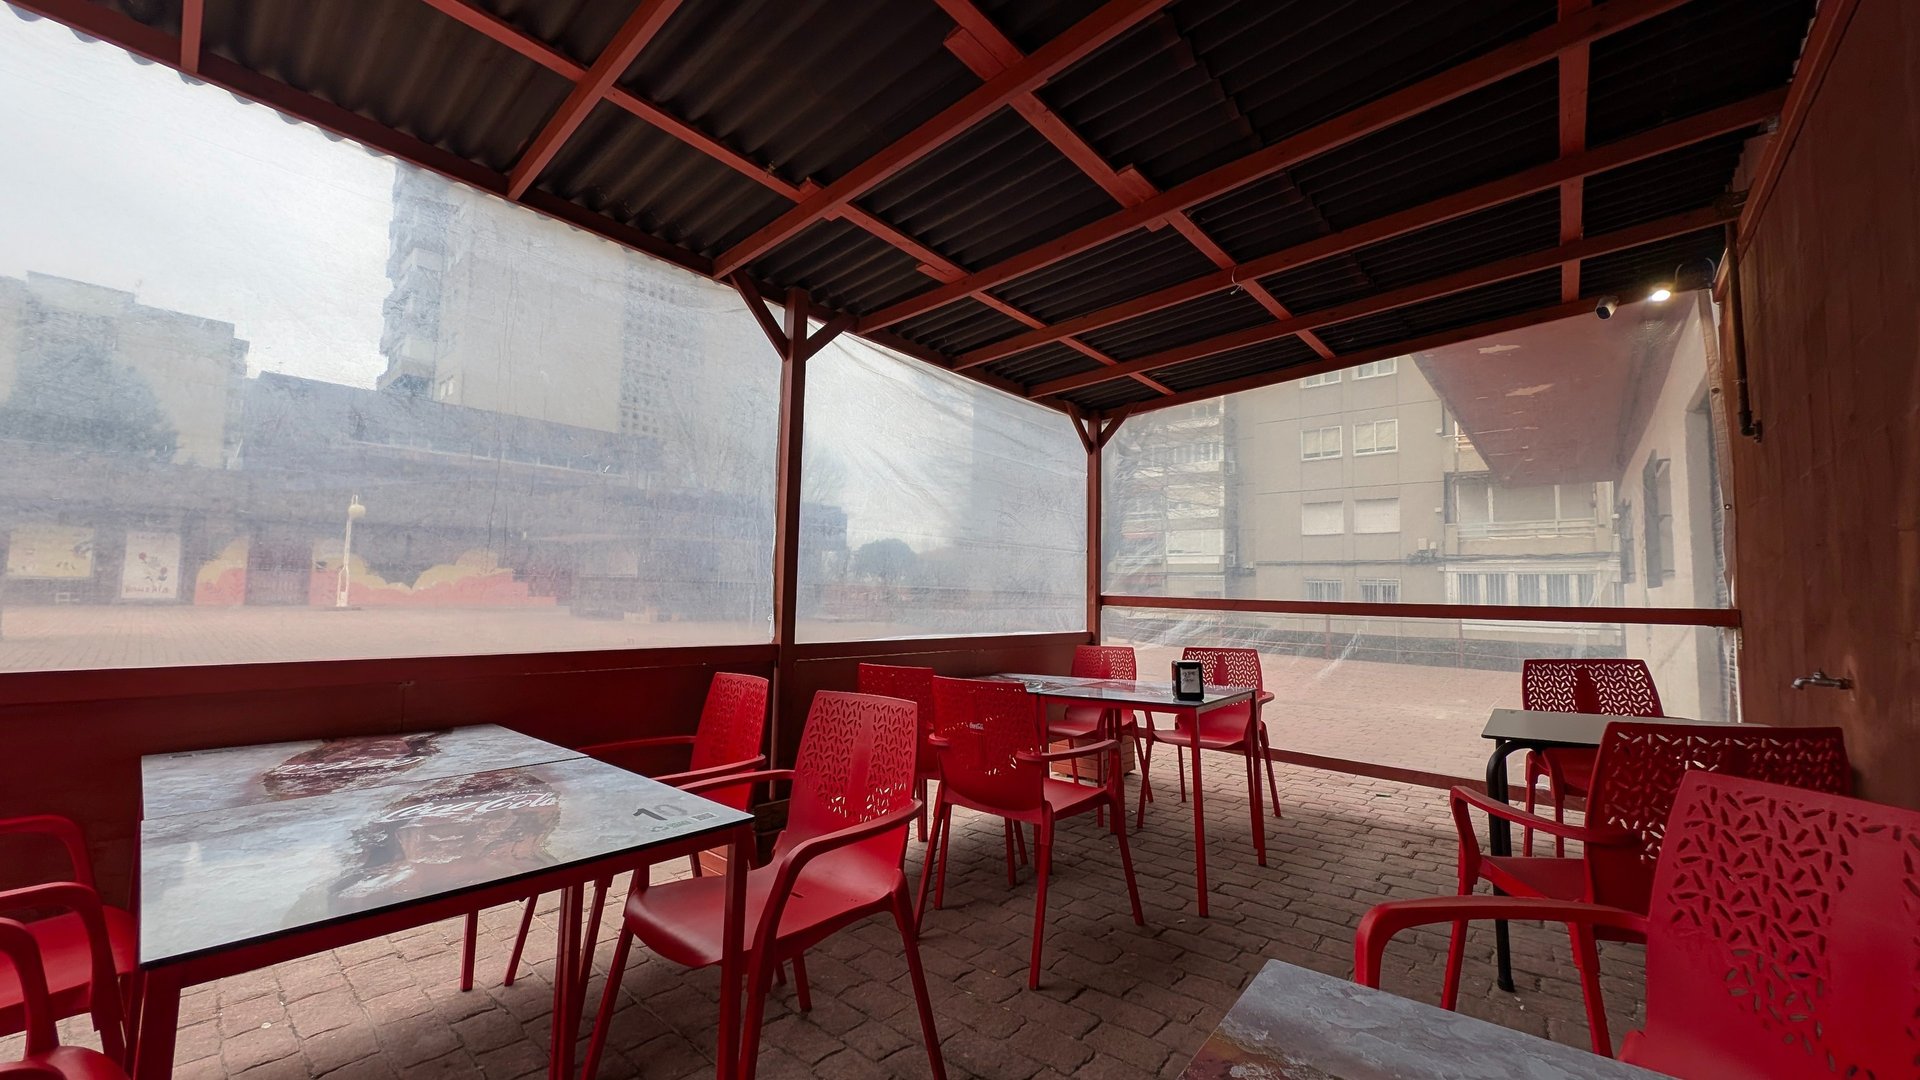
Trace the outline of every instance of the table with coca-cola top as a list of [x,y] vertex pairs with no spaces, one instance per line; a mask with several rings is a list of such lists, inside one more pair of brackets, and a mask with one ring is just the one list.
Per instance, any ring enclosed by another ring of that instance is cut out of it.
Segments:
[[729,848],[727,921],[719,1049],[720,1076],[731,1076],[735,1065],[745,873],[752,839],[750,815],[505,728],[486,725],[451,730],[230,748],[145,757],[138,908],[143,989],[136,1050],[136,1077],[169,1076],[181,988],[548,891],[562,891],[550,1076],[570,1075],[585,994],[583,907],[585,883],[716,846]]

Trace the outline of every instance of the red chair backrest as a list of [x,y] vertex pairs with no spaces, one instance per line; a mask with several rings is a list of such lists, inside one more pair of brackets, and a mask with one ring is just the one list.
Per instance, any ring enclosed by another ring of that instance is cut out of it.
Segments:
[[965,804],[1013,812],[1037,810],[1043,802],[1046,767],[1041,763],[1019,760],[1019,752],[1041,749],[1039,701],[1017,682],[935,678],[936,733],[949,744],[940,751],[941,782]]
[[1669,817],[1685,775],[1699,770],[1840,795],[1850,794],[1852,776],[1840,728],[1792,728],[1731,724],[1713,727],[1617,721],[1608,724],[1595,763],[1593,787],[1587,806],[1587,823],[1635,833],[1635,847],[1595,846],[1587,850],[1587,870],[1595,901],[1635,911],[1646,911]]
[[934,721],[933,668],[860,663],[857,672],[857,689],[861,693],[913,701],[918,708],[917,765],[919,776],[931,775],[936,766],[934,752],[927,738],[932,734]]
[[1523,664],[1522,683],[1523,709],[1653,718],[1664,716],[1657,689],[1645,661],[1637,659],[1526,659]]
[[1182,659],[1203,663],[1203,680],[1209,686],[1249,687],[1263,690],[1262,673],[1259,653],[1256,649],[1244,648],[1189,647],[1183,650]]
[[1137,678],[1136,656],[1133,647],[1119,646],[1082,645],[1076,647],[1070,674],[1075,677],[1132,680]]
[[[912,805],[918,709],[911,701],[839,691],[819,691],[813,699],[797,753],[786,827],[775,847],[775,859],[800,842],[893,813]],[[904,826],[823,856],[808,868],[811,874],[822,864],[874,857],[898,866],[904,852],[907,830]]]
[[1654,887],[1646,961],[1646,1027],[1626,1048],[1630,1060],[1679,1077],[1911,1077],[1920,1061],[1920,813],[1828,794],[1694,771],[1681,781]]
[[736,763],[760,756],[767,713],[769,680],[757,676],[724,672],[714,674],[701,714],[688,769],[697,770]]

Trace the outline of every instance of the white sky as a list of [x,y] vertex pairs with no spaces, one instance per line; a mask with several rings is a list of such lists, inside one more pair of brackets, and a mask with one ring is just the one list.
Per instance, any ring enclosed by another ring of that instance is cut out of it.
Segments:
[[164,66],[138,63],[116,46],[82,41],[50,20],[25,21],[0,4],[0,142],[7,165],[0,175],[0,275],[17,278],[31,270],[132,291],[145,304],[234,323],[237,335],[251,342],[249,366],[368,387],[385,365],[378,351],[394,164],[257,105],[244,106],[218,87],[188,84]]

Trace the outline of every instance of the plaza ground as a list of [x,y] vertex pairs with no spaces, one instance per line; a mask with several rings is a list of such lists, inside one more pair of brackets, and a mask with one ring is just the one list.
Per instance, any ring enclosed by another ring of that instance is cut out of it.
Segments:
[[[239,663],[765,643],[769,628],[755,625],[582,619],[558,609],[393,609],[335,610],[300,607],[74,606],[17,606],[0,609],[0,671],[178,666]],[[1277,695],[1266,716],[1272,741],[1280,749],[1465,778],[1482,775],[1486,747],[1477,736],[1492,707],[1519,706],[1519,673],[1347,659],[1269,655],[1264,660],[1264,682]],[[803,640],[861,640],[890,636],[900,629],[883,624],[833,622],[802,626]],[[1143,646],[1138,653],[1142,677],[1164,678],[1175,649]]]

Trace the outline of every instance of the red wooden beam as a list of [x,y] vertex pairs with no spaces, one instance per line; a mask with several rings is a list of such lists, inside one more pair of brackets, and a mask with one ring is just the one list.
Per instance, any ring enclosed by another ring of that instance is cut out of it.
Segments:
[[197,73],[199,69],[204,33],[204,0],[182,0],[179,70],[189,74]]
[[970,351],[957,359],[955,368],[968,369],[1054,341],[1063,335],[1084,333],[1182,303],[1262,277],[1363,247],[1555,186],[1570,177],[1582,177],[1626,165],[1718,135],[1761,122],[1779,112],[1785,93],[1773,91],[1575,155],[1570,156],[1253,260],[1090,313],[1062,321],[1043,331],[1024,333]]
[[1832,60],[1859,6],[1859,0],[1824,0],[1817,9],[1782,109],[1778,128],[1764,150],[1740,218],[1737,231],[1739,249],[1743,252],[1751,242],[1753,231],[1778,181],[1779,176],[1804,124],[1812,101],[1824,80]]
[[[1021,62],[1002,72],[912,131],[719,256],[715,263],[719,273],[726,274],[768,251],[916,161],[1002,107],[1017,96],[1040,85],[1167,5],[1172,0],[1111,0]],[[962,296],[978,290],[968,289],[956,294]]]
[[[1063,260],[1187,208],[1362,137],[1560,55],[1570,48],[1624,30],[1679,6],[1687,0],[1615,0],[1475,58],[1178,185],[1168,191],[968,276],[861,318],[861,330],[888,326]],[[723,267],[733,263],[724,255],[719,261]]]
[[1571,317],[1592,317],[1592,301],[1583,299],[1554,305],[1456,329],[1404,340],[1369,349],[1253,375],[1122,407],[1114,411],[1121,415],[1132,415],[1196,402],[1349,368],[1362,364],[1434,349]]
[[642,0],[601,53],[513,167],[509,175],[508,196],[517,200],[526,192],[565,142],[631,65],[642,49],[653,39],[684,0]]
[[[1589,45],[1581,44],[1566,51],[1559,59],[1558,82],[1559,104],[1559,152],[1562,157],[1579,154],[1586,149],[1590,55]],[[1560,184],[1560,242],[1564,244],[1579,239],[1583,233],[1583,178],[1570,178]],[[1572,300],[1580,295],[1580,263],[1574,262],[1562,266],[1562,300]],[[1591,0],[1559,0],[1559,19],[1566,20],[1590,8]]]
[[1098,370],[1044,382],[1032,388],[1032,396],[1049,396],[1136,372],[1150,371],[1231,350],[1288,336],[1301,330],[1331,325],[1476,288],[1588,258],[1623,250],[1723,224],[1734,215],[1721,207],[1706,207],[1539,252],[1526,254],[1302,315],[1290,320],[1226,334]]
[[1255,613],[1375,617],[1397,619],[1468,619],[1529,622],[1622,623],[1641,625],[1671,625],[1737,628],[1741,622],[1738,609],[1651,607],[1592,607],[1338,602],[1106,595],[1101,598],[1105,605],[1165,609],[1231,611]]

